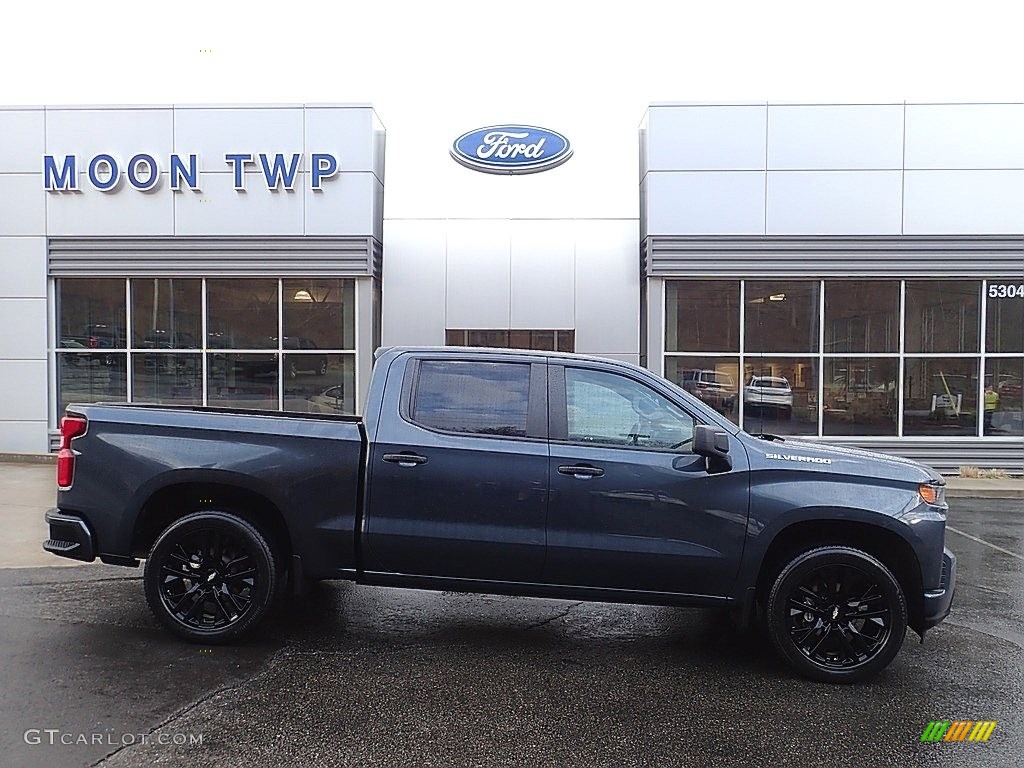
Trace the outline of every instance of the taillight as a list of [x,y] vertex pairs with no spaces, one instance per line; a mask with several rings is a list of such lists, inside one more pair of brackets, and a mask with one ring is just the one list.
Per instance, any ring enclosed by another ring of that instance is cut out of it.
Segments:
[[70,488],[73,482],[75,454],[71,447],[72,440],[85,434],[87,429],[87,421],[84,417],[76,416],[67,416],[62,418],[60,426],[61,436],[60,448],[57,455],[57,485],[60,490],[66,490]]

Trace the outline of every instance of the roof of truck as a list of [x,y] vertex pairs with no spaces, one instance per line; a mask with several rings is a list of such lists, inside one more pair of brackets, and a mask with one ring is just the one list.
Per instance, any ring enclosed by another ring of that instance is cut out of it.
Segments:
[[480,354],[500,354],[522,356],[532,356],[548,358],[562,358],[568,360],[580,360],[618,364],[626,367],[639,368],[637,365],[621,360],[593,355],[552,351],[486,347],[446,346],[395,346],[379,347],[374,354],[375,360],[388,353],[402,354],[407,352],[454,353],[463,354],[467,353]]

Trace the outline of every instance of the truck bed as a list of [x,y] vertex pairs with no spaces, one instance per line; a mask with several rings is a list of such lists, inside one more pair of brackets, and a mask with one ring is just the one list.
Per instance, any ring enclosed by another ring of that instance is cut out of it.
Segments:
[[208,508],[256,506],[260,515],[273,515],[287,530],[295,553],[302,552],[304,574],[316,578],[340,575],[355,568],[355,526],[362,499],[362,470],[367,443],[361,418],[353,416],[210,407],[120,404],[69,405],[67,412],[88,418],[88,433],[74,442],[78,455],[73,489],[58,493],[58,507],[79,513],[93,530],[99,555],[107,562],[127,562],[144,555],[164,506],[186,504]]

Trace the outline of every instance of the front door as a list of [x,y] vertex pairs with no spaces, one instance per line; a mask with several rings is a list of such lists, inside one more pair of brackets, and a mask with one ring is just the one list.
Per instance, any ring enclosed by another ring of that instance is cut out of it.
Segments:
[[449,354],[433,358],[427,353],[420,357],[402,356],[394,365],[405,365],[404,371],[388,371],[385,410],[369,455],[369,493],[363,538],[363,568],[373,580],[373,573],[398,574],[492,581],[535,582],[541,579],[544,555],[547,494],[547,457],[546,366],[534,358],[479,353],[462,361]]
[[748,493],[747,461],[737,441],[734,445],[732,471],[709,475],[704,458],[691,453],[694,417],[648,384],[620,369],[595,365],[549,366],[550,431],[548,545],[545,579],[550,583],[603,588],[720,596],[730,592],[740,563],[747,519]]

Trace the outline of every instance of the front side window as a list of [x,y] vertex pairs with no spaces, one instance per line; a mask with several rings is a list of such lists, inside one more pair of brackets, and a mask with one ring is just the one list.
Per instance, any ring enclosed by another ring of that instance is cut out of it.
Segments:
[[632,379],[614,373],[567,367],[565,373],[568,441],[573,443],[628,448],[687,451],[692,443],[694,424],[693,418],[655,391]]
[[463,434],[526,437],[531,367],[524,363],[425,360],[419,363],[408,414],[412,421],[425,427]]

